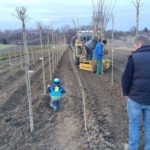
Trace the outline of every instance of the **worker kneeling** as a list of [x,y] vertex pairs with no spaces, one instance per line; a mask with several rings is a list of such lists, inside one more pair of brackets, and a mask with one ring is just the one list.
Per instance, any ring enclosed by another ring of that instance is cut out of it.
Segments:
[[66,92],[62,86],[60,82],[60,79],[56,78],[53,80],[53,82],[51,86],[49,85],[48,84],[48,89],[47,89],[49,93],[50,91],[50,96],[51,98],[50,103],[50,107],[54,110],[52,111],[56,111],[58,109],[59,105],[62,95],[62,94]]

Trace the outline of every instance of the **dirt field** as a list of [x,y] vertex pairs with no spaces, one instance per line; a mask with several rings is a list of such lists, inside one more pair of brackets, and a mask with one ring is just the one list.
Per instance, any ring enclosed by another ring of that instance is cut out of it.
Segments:
[[[105,72],[103,76],[99,78],[93,73],[80,70],[72,62],[71,51],[67,50],[64,54],[56,72],[54,76],[60,78],[67,92],[63,97],[60,108],[57,112],[52,112],[48,105],[49,103],[49,94],[43,95],[42,73],[41,62],[39,61],[30,67],[35,71],[31,76],[32,96],[33,101],[34,125],[35,129],[33,133],[30,133],[28,111],[28,103],[26,94],[25,73],[19,66],[9,66],[9,64],[5,64],[1,65],[0,80],[0,134],[0,149],[3,150],[123,150],[123,144],[127,142],[127,133],[128,123],[125,104],[126,103],[125,99],[121,96],[120,77],[126,62],[129,51],[114,51],[114,86],[111,86],[111,71]],[[86,108],[88,132],[85,132],[84,128],[83,107],[82,105],[81,90],[77,81],[77,77],[75,73],[74,69],[77,69],[86,93]],[[45,64],[47,84],[49,83],[48,78],[49,78],[48,63],[48,59]]]

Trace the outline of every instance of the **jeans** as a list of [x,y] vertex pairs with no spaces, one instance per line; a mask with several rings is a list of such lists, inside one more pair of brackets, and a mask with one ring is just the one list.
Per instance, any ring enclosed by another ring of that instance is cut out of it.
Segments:
[[87,60],[92,60],[93,54],[93,53],[92,49],[89,48],[85,46],[85,47],[87,54]]
[[139,135],[140,119],[140,114],[142,113],[143,120],[144,132],[144,143],[145,145],[144,150],[150,150],[150,105],[142,105],[135,102],[131,99],[128,96],[127,98],[127,109],[129,120],[129,140],[128,145],[129,143],[129,150],[138,150],[139,146],[139,141],[140,137],[139,139],[140,133]]
[[52,107],[55,112],[57,109],[58,109],[61,97],[59,96],[51,96],[50,107]]

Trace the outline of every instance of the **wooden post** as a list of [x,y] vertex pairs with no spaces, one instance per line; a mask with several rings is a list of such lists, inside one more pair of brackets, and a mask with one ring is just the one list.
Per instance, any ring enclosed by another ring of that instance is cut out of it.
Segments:
[[29,57],[27,45],[26,36],[26,32],[24,28],[23,30],[23,34],[24,48],[26,56],[25,54],[25,61],[26,59],[25,64],[26,77],[27,91],[28,99],[29,107],[29,111],[30,125],[30,129],[32,133],[34,129],[33,116],[32,104],[31,89],[30,81],[29,68]]
[[52,76],[54,72],[54,52],[52,50],[51,56],[51,60],[52,66],[51,64],[52,68]]
[[22,57],[22,53],[20,51],[20,61],[21,69],[23,69],[23,62]]
[[50,47],[49,46],[50,42],[49,37],[49,32],[47,32],[47,47],[48,51],[49,63],[49,78],[51,82],[52,78],[52,74],[51,71],[52,73],[51,68],[51,61],[50,63],[51,60],[50,55],[51,57],[50,51]]
[[86,108],[85,96],[85,92],[82,86],[82,95],[83,105],[84,119],[85,130],[87,133],[87,121]]
[[56,50],[55,48],[54,55],[54,67],[56,71],[56,64],[57,66],[56,57]]
[[0,63],[2,63],[2,55],[0,51]]
[[56,69],[58,66],[58,48],[56,51]]
[[54,34],[52,30],[52,46],[53,48],[54,40]]
[[37,62],[39,58],[38,55],[38,50],[36,50],[36,60]]
[[40,41],[41,47],[42,59],[42,63],[43,77],[43,87],[44,91],[43,93],[45,96],[46,92],[46,88],[45,77],[45,73],[44,60],[43,48],[42,35],[42,31],[40,26]]
[[33,64],[35,64],[34,55],[33,49],[31,52],[32,54],[32,60]]
[[11,57],[9,53],[9,65],[12,66],[13,65],[11,61]]
[[58,57],[60,63],[61,58],[60,53],[60,48],[58,52]]
[[113,87],[114,81],[114,71],[113,67],[114,63],[114,16],[112,16],[112,64],[111,77],[111,83]]

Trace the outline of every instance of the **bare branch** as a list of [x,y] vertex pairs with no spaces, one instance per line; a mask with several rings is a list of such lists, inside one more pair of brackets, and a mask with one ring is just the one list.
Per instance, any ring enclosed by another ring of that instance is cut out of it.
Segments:
[[132,0],[133,5],[136,7],[137,4],[135,0]]
[[16,12],[19,19],[22,20],[22,21],[27,19],[27,14],[26,16],[27,9],[25,7],[19,6],[21,7],[16,7]]
[[139,21],[140,7],[144,4],[141,4],[141,0],[132,0],[132,2],[136,10],[136,36],[138,36],[139,28]]
[[94,3],[93,6],[93,27],[96,26],[97,28],[101,28],[104,31],[106,28],[107,24],[108,24],[112,14],[114,7],[116,3],[116,0],[97,0],[97,6],[94,10]]
[[141,4],[141,0],[132,0],[132,2],[135,7],[135,8],[140,7],[144,5],[144,3]]
[[14,16],[22,22],[22,29],[25,30],[25,24],[29,19],[27,13],[27,9],[25,7],[21,6],[20,7],[16,7],[15,12],[16,10],[16,14],[11,14]]
[[112,3],[112,8],[109,9],[111,9],[107,15],[106,17],[105,26],[107,26],[107,24],[108,24],[110,19],[112,15],[113,10],[115,6],[117,0],[115,0],[113,4]]

